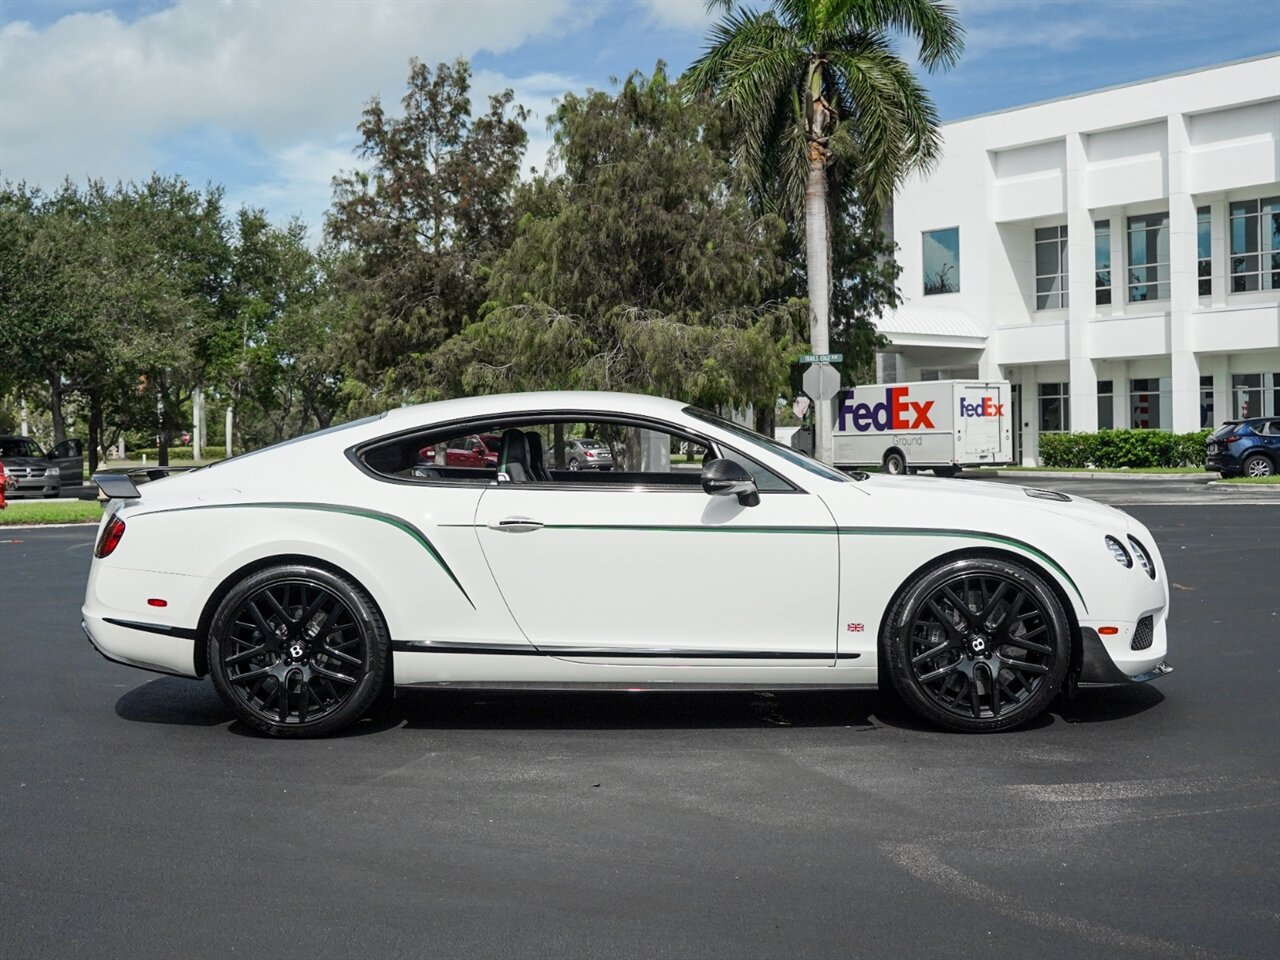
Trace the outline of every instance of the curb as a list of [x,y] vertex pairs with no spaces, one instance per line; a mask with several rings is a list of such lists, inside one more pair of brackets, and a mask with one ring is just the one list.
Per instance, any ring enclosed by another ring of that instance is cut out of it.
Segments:
[[1249,484],[1229,483],[1222,481],[1211,481],[1206,485],[1220,492],[1263,493],[1267,495],[1280,497],[1280,484]]
[[964,472],[960,476],[996,476],[1004,478],[1082,479],[1101,480],[1117,480],[1125,482],[1142,481],[1157,481],[1162,482],[1177,481],[1201,484],[1211,484],[1216,481],[1208,479],[1210,473],[1167,473],[1149,474],[1125,472],[1090,471],[1014,471],[1006,470],[986,471],[977,472]]
[[19,530],[29,531],[39,529],[63,529],[79,527],[97,526],[99,521],[83,521],[72,523],[56,523],[10,524],[0,525],[0,536],[8,531]]

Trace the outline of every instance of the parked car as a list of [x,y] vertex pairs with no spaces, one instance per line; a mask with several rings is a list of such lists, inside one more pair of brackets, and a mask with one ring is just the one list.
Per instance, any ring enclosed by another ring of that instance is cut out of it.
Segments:
[[[482,468],[496,464],[496,454],[489,460],[489,450],[478,434],[448,440],[444,445],[445,465],[455,467],[465,467]],[[428,446],[419,450],[419,457],[428,463],[436,463],[436,446]]]
[[[844,474],[736,424],[680,402],[638,395],[564,392],[463,398],[394,410],[137,488],[127,475],[94,476],[113,503],[105,511],[88,577],[81,621],[88,639],[104,656],[129,665],[189,677],[207,676],[238,718],[271,736],[304,737],[337,731],[362,717],[389,686],[639,690],[892,687],[923,719],[948,729],[995,732],[1033,721],[1064,688],[1145,682],[1167,673],[1169,585],[1156,541],[1141,522],[1117,509],[1053,491],[951,480]],[[535,468],[529,439],[562,424],[590,424],[618,433],[639,429],[707,450],[700,472],[668,469],[560,472],[549,483]],[[437,467],[434,478],[411,475],[421,448],[498,427],[503,431],[498,471]]]
[[83,485],[83,442],[77,439],[66,439],[46,453],[34,439],[20,436],[0,436],[0,461],[4,464],[11,483],[9,495],[14,498],[26,496],[57,497],[63,487]]
[[1223,476],[1245,476],[1260,477],[1273,476],[1280,472],[1280,418],[1253,418],[1226,422],[1206,440],[1205,470],[1218,472]]
[[[611,451],[607,444],[599,440],[574,438],[564,441],[564,457],[565,469],[574,471],[585,470],[612,470],[614,465]],[[547,459],[548,468],[554,466],[554,455],[549,453]]]

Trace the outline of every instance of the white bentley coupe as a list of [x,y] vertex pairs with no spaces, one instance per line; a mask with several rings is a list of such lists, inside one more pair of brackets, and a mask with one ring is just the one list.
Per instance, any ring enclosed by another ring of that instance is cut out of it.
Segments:
[[[956,731],[995,731],[1025,724],[1064,689],[1148,680],[1165,672],[1168,578],[1150,531],[1123,511],[1058,493],[993,483],[841,473],[716,415],[674,401],[610,393],[533,393],[461,399],[403,408],[141,486],[118,474],[94,477],[111,501],[101,524],[83,607],[83,629],[96,649],[113,661],[195,679],[208,675],[237,716],[261,731],[283,737],[328,734],[356,721],[392,686],[620,690],[865,688],[889,685],[923,718]],[[610,468],[567,470],[564,455],[585,440],[608,447]],[[501,437],[497,463],[456,455],[460,438]]]

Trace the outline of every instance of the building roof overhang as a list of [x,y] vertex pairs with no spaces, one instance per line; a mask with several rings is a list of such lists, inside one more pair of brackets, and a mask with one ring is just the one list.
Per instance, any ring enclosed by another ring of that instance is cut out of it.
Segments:
[[960,308],[941,306],[905,304],[873,320],[876,329],[895,346],[939,347],[965,349],[983,349],[988,339],[987,332],[979,322]]

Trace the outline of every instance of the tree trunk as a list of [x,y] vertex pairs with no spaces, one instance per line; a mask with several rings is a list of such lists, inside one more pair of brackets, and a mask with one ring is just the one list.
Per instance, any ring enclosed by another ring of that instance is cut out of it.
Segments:
[[60,368],[55,364],[48,372],[48,381],[50,389],[50,406],[53,434],[53,445],[57,445],[66,439],[66,431],[63,407],[64,394]]
[[157,389],[157,412],[158,430],[157,443],[158,447],[157,456],[157,464],[163,467],[169,465],[168,446],[168,432],[163,390]]
[[[810,146],[809,172],[806,190],[806,260],[807,288],[810,305],[810,349],[815,354],[829,354],[829,245],[825,151],[816,143]],[[831,403],[824,398],[814,397],[815,413],[815,457],[826,463],[831,463]]]
[[102,443],[103,402],[99,391],[93,391],[89,395],[88,450],[88,457],[89,471],[91,475],[96,471],[99,465],[99,453]]

